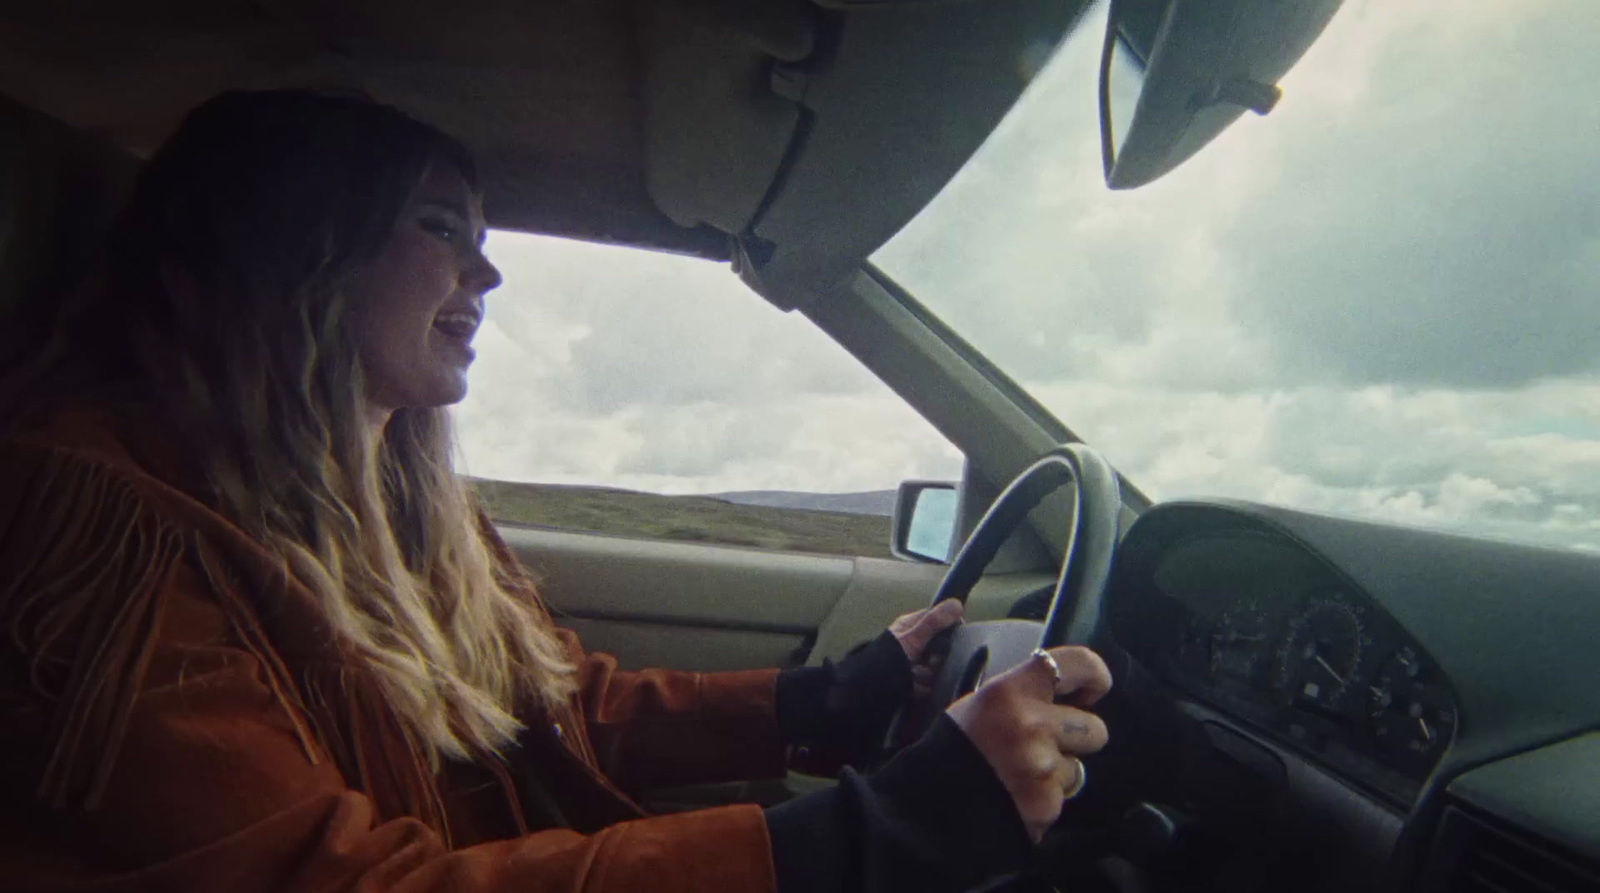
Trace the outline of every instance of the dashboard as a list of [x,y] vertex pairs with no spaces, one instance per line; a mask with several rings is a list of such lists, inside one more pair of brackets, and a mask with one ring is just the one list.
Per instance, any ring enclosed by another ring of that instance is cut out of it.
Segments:
[[[1108,756],[1122,740],[1125,755],[1098,776],[1136,802],[1140,846],[1162,841],[1156,876],[1181,852],[1210,854],[1182,862],[1171,889],[1241,889],[1235,868],[1272,878],[1258,889],[1365,890],[1600,890],[1600,772],[1600,685],[1600,555],[1310,513],[1233,500],[1165,502],[1144,511],[1121,539],[1096,623],[1122,692]],[[1205,842],[1189,851],[1178,845],[1187,838]]]
[[1412,803],[1456,732],[1458,710],[1447,680],[1426,650],[1362,590],[1305,547],[1267,529],[1238,527],[1194,532],[1167,543],[1133,578],[1123,577],[1109,620],[1117,642],[1162,681],[1302,753],[1372,794],[1399,806]]

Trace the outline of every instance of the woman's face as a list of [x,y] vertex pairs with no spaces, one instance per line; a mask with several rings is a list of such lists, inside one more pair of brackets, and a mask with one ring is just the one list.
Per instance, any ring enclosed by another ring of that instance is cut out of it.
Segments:
[[444,406],[465,398],[467,371],[475,355],[470,343],[484,316],[484,294],[501,284],[501,274],[481,253],[485,232],[480,202],[459,172],[447,164],[433,165],[374,265],[368,285],[357,304],[356,333],[367,384],[367,401],[380,419],[399,408]]

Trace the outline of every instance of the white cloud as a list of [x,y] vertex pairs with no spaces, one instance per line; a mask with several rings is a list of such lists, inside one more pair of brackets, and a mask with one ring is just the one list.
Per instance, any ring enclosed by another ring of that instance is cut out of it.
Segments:
[[802,317],[784,314],[756,296],[722,265],[686,257],[509,233],[494,233],[487,250],[502,270],[506,283],[489,298],[490,320],[501,323],[532,353],[556,352],[540,362],[554,362],[551,395],[578,414],[605,414],[626,408],[736,401],[752,404],[795,392],[854,393],[883,389],[881,385]]
[[892,488],[905,477],[958,478],[960,458],[941,436],[802,316],[782,313],[747,289],[725,266],[689,258],[507,233],[494,233],[488,251],[505,275],[505,286],[490,295],[468,398],[457,412],[465,472],[490,478],[604,485],[672,493],[775,489],[835,492]]
[[875,260],[1035,392],[1053,411],[1157,498],[1216,494],[1576,545],[1597,541],[1600,479],[1600,183],[1590,174],[1600,132],[1600,107],[1575,86],[1600,76],[1591,36],[1600,30],[1600,6],[1583,1],[1350,0],[1285,84],[1285,99],[1269,117],[1247,116],[1174,174],[1129,194],[1106,191],[1100,169],[1092,85],[1098,45],[1093,21],[1051,62],[972,164]]
[[[1584,91],[1599,75],[1600,6],[1585,0],[1351,0],[1285,84],[1285,101],[1266,119],[1248,115],[1184,167],[1142,190],[1111,194],[1101,180],[1093,83],[1098,42],[1094,20],[1046,66],[976,160],[876,260],[1156,498],[1216,494],[1576,546],[1600,545],[1600,181],[1593,176],[1600,110]],[[494,296],[461,426],[470,471],[481,475],[691,492],[739,489],[877,490],[906,477],[955,477],[960,459],[934,431],[800,316],[779,314],[717,264],[575,243],[495,234],[490,246],[508,281]]]
[[[1567,545],[1594,542],[1600,516],[1600,440],[1584,438],[1582,430],[1600,430],[1593,417],[1600,402],[1600,381],[1555,380],[1506,391],[1405,390],[1386,385],[1354,389],[1305,387],[1235,393],[1090,381],[1031,383],[1031,389],[1155,499],[1223,495],[1327,511]],[[1542,419],[1562,419],[1572,434],[1522,432]]]

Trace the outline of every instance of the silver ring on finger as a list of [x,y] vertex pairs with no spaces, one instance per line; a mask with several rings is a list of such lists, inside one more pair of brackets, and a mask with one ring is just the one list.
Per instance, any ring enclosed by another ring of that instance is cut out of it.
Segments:
[[1081,759],[1070,757],[1076,768],[1076,773],[1074,783],[1063,795],[1063,800],[1070,800],[1078,796],[1086,788],[1087,778],[1086,766]]
[[1042,659],[1053,674],[1055,687],[1059,687],[1063,679],[1062,672],[1058,663],[1054,657],[1047,651],[1041,648],[1037,648],[1032,652],[1031,657],[1037,659]]

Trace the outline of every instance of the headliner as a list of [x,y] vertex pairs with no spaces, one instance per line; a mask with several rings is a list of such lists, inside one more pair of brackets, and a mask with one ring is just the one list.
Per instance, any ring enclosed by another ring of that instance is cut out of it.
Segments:
[[1022,59],[1037,56],[1039,42],[1058,43],[1086,4],[1083,0],[998,0],[833,9],[802,0],[464,0],[449,5],[406,0],[60,0],[0,12],[0,92],[141,156],[158,144],[187,110],[222,89],[294,85],[355,87],[443,127],[468,143],[479,157],[492,226],[727,258],[735,235],[771,282],[808,282],[851,269],[914,215],[970,156],[1027,84]]

